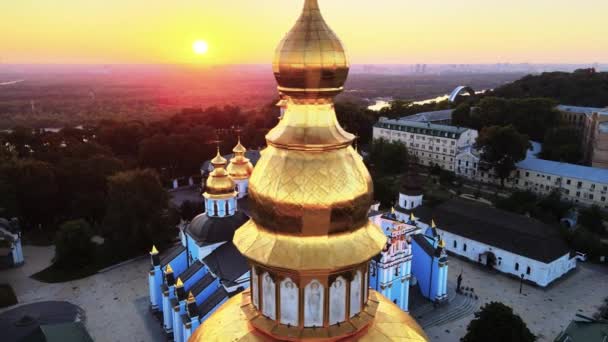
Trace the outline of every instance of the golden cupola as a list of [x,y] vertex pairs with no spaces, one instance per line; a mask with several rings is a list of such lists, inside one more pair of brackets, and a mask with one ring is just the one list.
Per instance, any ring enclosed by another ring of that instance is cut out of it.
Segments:
[[381,230],[369,221],[367,215],[374,194],[371,178],[358,153],[352,147],[353,135],[343,130],[336,118],[332,99],[342,90],[348,71],[348,63],[341,43],[322,18],[317,0],[305,0],[303,11],[296,24],[279,45],[273,66],[278,85],[286,103],[284,116],[266,136],[267,148],[263,150],[249,181],[249,207],[251,219],[236,231],[233,243],[247,259],[251,268],[250,288],[227,301],[196,330],[189,341],[296,341],[305,340],[328,341],[428,341],[421,328],[409,315],[380,294],[369,288],[369,261],[385,247],[387,239]]
[[216,156],[210,161],[214,168],[207,179],[205,185],[205,197],[210,198],[230,197],[235,195],[235,183],[229,175],[226,169],[227,160],[222,157],[218,148]]
[[253,166],[249,159],[244,156],[247,151],[247,149],[243,146],[239,136],[237,144],[233,149],[234,157],[230,159],[230,164],[228,165],[227,170],[230,176],[234,181],[239,180],[248,179],[251,175],[253,171]]
[[316,0],[306,1],[301,15],[294,26],[280,43],[276,50],[273,65],[273,71],[278,84],[279,92],[287,96],[304,98],[335,95],[342,91],[348,74],[349,66],[345,51],[339,39],[326,23],[323,18]]

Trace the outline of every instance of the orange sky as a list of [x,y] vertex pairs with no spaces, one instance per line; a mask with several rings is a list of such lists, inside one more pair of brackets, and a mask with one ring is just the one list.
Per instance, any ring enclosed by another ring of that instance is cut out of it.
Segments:
[[[0,63],[194,63],[219,64],[230,63],[271,63],[274,48],[298,16],[303,0],[11,0],[0,1]],[[606,22],[608,0],[426,0],[422,1],[400,0],[318,0],[325,18],[343,41],[353,63],[493,63],[497,62],[566,63],[608,62],[608,26]],[[192,42],[199,39],[209,42],[209,53],[202,57],[192,53]]]

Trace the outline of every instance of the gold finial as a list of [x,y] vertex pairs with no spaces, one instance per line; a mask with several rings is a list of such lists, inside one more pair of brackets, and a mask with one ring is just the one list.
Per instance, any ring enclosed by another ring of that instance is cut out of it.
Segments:
[[194,303],[196,300],[192,292],[193,291],[190,291],[187,298],[187,302],[190,303]]
[[323,19],[316,0],[306,0],[301,15],[294,26],[277,47],[273,63],[273,71],[278,84],[278,91],[292,98],[306,99],[331,98],[342,92],[349,70],[349,65],[344,48],[340,40]]
[[436,225],[434,219],[432,219],[431,223],[431,227],[434,228],[436,228]]
[[391,209],[391,214],[394,214],[395,212],[394,206],[392,206]]
[[170,264],[168,264],[165,270],[165,273],[173,273],[173,270]]
[[438,246],[441,248],[445,248],[445,243],[443,239],[441,238],[439,238],[439,242]]
[[415,221],[416,219],[413,213],[413,211],[410,215],[410,219],[411,221]]
[[211,164],[215,167],[214,168],[226,166],[227,160],[221,156],[219,147],[219,143],[217,147],[217,152],[215,157],[211,160]]
[[156,245],[153,245],[151,250],[150,253],[152,255],[157,255],[159,253],[156,247],[154,246]]
[[180,277],[178,277],[176,283],[176,287],[183,287],[184,285]]

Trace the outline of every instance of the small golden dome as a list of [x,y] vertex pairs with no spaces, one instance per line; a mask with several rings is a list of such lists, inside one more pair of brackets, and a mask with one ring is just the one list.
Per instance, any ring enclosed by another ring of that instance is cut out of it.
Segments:
[[247,151],[247,149],[242,145],[239,137],[237,145],[233,148],[234,156],[230,161],[230,164],[228,165],[227,170],[230,176],[234,179],[246,179],[250,177],[253,171],[253,166],[249,159],[244,156]]
[[210,174],[206,181],[205,194],[208,195],[226,195],[233,194],[235,187],[235,183],[229,175],[225,168],[227,162],[226,159],[221,156],[218,149],[216,157],[211,160],[211,164],[214,166],[214,170]]
[[318,5],[317,0],[306,0],[302,13],[295,25],[283,39],[276,49],[273,65],[273,71],[278,84],[278,88],[281,93],[296,98],[305,98],[332,97],[341,92],[349,71],[349,65],[345,51],[339,39],[323,19]]
[[242,144],[239,136],[237,144],[233,149],[233,151],[235,154],[236,155],[240,153],[241,154],[243,154],[247,152],[247,150]]
[[219,147],[218,147],[216,156],[209,162],[216,168],[219,166],[224,166],[227,164],[227,160],[221,156],[219,149]]

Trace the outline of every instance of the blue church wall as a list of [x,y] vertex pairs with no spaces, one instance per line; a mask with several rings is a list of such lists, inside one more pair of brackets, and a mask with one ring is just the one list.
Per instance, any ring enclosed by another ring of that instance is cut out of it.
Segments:
[[199,259],[199,247],[192,237],[186,234],[187,245],[186,246],[187,250],[190,254],[190,261],[195,261],[193,260]]
[[370,263],[369,282],[369,287],[377,291],[378,291],[379,287],[378,275],[377,264],[374,260]]
[[196,296],[196,303],[197,305],[201,305],[205,300],[209,298],[209,296],[215,292],[218,287],[221,286],[218,278],[215,278],[213,282],[209,284],[206,288],[197,295]]
[[169,262],[170,265],[174,272],[176,278],[187,269],[188,265],[187,258],[187,253],[185,250],[181,253],[175,258]]
[[207,267],[201,267],[198,271],[187,280],[184,283],[184,288],[185,288],[188,293],[192,287],[201,279],[208,273],[208,271]]
[[430,300],[437,299],[439,279],[439,267],[438,260],[428,255],[424,249],[414,240],[412,240],[413,257],[412,262],[412,276],[416,278],[421,292],[424,297]]

